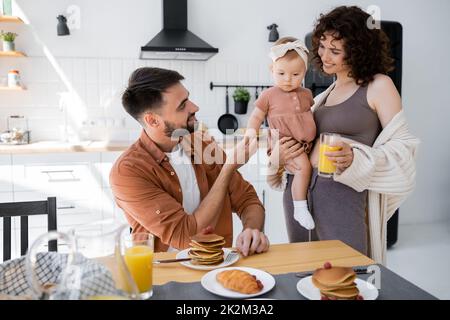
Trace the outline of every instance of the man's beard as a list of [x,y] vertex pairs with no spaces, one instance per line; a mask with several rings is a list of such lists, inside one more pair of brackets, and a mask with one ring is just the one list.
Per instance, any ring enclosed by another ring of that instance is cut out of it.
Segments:
[[195,115],[193,113],[188,119],[185,125],[177,128],[176,125],[170,122],[164,120],[165,127],[164,132],[167,137],[172,138],[178,138],[194,132],[196,123],[195,121],[192,125],[190,124],[189,123],[189,119]]

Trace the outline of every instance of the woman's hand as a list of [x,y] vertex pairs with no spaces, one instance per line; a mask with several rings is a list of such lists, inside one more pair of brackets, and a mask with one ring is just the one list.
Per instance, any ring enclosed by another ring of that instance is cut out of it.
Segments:
[[[279,167],[284,166],[289,159],[295,158],[301,155],[304,151],[302,144],[290,137],[284,137],[279,140],[274,145],[269,159],[270,163],[274,165]],[[298,170],[301,168],[297,168]],[[290,170],[289,168],[286,169]]]
[[354,158],[352,147],[347,143],[342,141],[332,145],[334,146],[332,147],[341,147],[341,149],[337,151],[329,151],[324,153],[324,154],[329,160],[333,162],[333,163],[336,167],[336,173],[340,174],[341,173],[351,165],[353,161],[353,156]]

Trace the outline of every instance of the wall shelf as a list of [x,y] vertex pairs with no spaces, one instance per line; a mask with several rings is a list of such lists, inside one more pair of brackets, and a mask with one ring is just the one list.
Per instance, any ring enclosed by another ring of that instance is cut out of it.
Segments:
[[24,23],[22,19],[18,17],[14,16],[8,16],[0,15],[0,22],[9,23]]
[[22,52],[18,51],[0,51],[0,57],[26,57],[26,54]]
[[[17,58],[26,57],[26,54],[22,52],[18,51],[0,51],[0,58]],[[24,22],[22,19],[16,16],[12,16],[0,15],[0,23],[16,23],[23,24]],[[19,86],[13,87],[4,86],[0,86],[0,91],[23,91],[27,88],[22,85]]]

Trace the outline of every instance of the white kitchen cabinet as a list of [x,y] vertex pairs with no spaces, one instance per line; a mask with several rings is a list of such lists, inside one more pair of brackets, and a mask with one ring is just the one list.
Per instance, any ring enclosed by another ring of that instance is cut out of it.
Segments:
[[0,155],[0,192],[12,192],[13,190],[12,178],[11,165],[11,155],[7,154],[8,155]]
[[[94,169],[94,163],[99,162],[100,153],[73,152],[69,153],[23,154],[12,154],[10,168],[14,202],[44,200],[48,197],[57,197],[57,223],[59,231],[65,231],[77,225],[88,223],[102,219],[101,186],[100,174]],[[47,216],[30,216],[28,221],[29,233],[29,246],[40,235],[47,232]],[[12,258],[20,256],[20,228],[19,219],[15,223],[13,232],[16,249],[12,254]],[[60,250],[64,244],[59,244]]]
[[[28,240],[29,240],[28,244],[29,248],[37,238],[43,234],[48,232],[47,225],[40,227],[29,227],[28,232]],[[20,247],[21,247],[20,238],[20,229],[21,228],[17,227],[14,232],[14,240],[16,244],[16,251],[11,255],[11,259],[17,258],[21,256]],[[63,241],[58,241],[57,245],[58,249],[57,248],[58,252],[63,253],[68,253],[68,245]],[[75,226],[58,226],[58,232],[67,232]],[[42,247],[43,251],[48,250],[48,243],[43,243]],[[19,226],[20,219],[17,224]]]
[[[17,247],[15,239],[14,230],[16,229],[16,225],[18,225],[18,219],[14,216],[11,220],[12,237],[11,242],[11,255],[15,255],[17,251]],[[0,192],[0,203],[14,202],[13,201],[13,193],[11,192]],[[1,241],[0,250],[0,257],[4,258],[3,257],[3,219],[0,219],[0,237]]]
[[99,176],[99,173],[93,170],[93,163],[100,160],[100,153],[59,153],[57,154],[41,154],[13,155],[12,162],[12,176],[14,187],[14,192],[29,191],[36,191],[63,199],[77,197],[83,197],[83,195],[92,195],[91,191],[101,188]]
[[[57,154],[41,154],[13,155],[13,163],[14,201],[23,201],[43,200],[53,196],[57,198],[58,226],[74,225],[88,222],[102,218],[102,205],[99,200],[101,195],[101,185],[100,174],[94,169],[94,163],[99,161],[100,153],[59,153]],[[42,223],[37,221],[44,221],[46,217],[31,217],[29,227],[41,227]]]
[[[70,196],[57,198],[57,223],[58,231],[65,232],[77,226],[95,221],[102,220],[102,206],[99,201],[100,197],[100,189],[88,197],[83,199],[71,198]],[[28,216],[28,232],[29,246],[41,235],[48,231],[48,219],[46,215]],[[48,195],[43,192],[30,191],[14,192],[14,202],[29,201],[36,201],[46,199]],[[11,256],[12,259],[20,256],[20,220],[16,217],[15,226],[13,233],[16,249]],[[66,244],[58,242],[58,250],[61,252],[67,252],[67,248]]]
[[269,239],[271,244],[284,243],[288,242],[287,232],[284,218],[283,205],[283,194],[282,192],[271,189],[267,183],[260,183],[260,194],[264,203],[266,215],[265,224],[265,232]]
[[[0,203],[14,202],[13,194],[12,192],[0,192]],[[3,230],[3,222],[0,218],[0,230]],[[0,238],[0,239],[4,239],[2,238]]]
[[252,185],[256,185],[260,183],[265,181],[265,177],[264,175],[265,169],[264,167],[267,162],[266,148],[259,148],[257,152],[252,156],[246,164],[239,168],[239,171],[242,175],[244,179],[252,183]]
[[109,188],[105,188],[103,189],[102,190],[102,205],[103,219],[114,219],[120,222],[124,223],[128,223],[125,217],[125,215],[122,209],[118,207],[116,203],[115,202],[113,194],[111,189]]
[[102,187],[103,188],[110,188],[109,179],[110,172],[112,167],[117,159],[118,159],[123,152],[104,152],[100,154],[100,161],[96,163],[95,164],[95,170],[99,173],[101,181]]
[[[284,243],[288,242],[287,232],[285,224],[283,208],[283,193],[272,189],[267,185],[262,184],[263,186],[259,185],[256,189],[259,198],[265,208],[265,221],[264,232],[268,237],[271,244]],[[234,237],[233,244],[235,244],[237,236],[242,230],[242,224],[239,218],[236,214],[233,214],[233,232]]]
[[95,164],[96,171],[100,172],[100,177],[102,185],[102,205],[103,219],[110,219],[112,218],[124,223],[127,223],[125,216],[123,212],[116,204],[112,192],[109,181],[109,177],[111,169],[115,162],[123,152],[107,152],[101,153],[101,157],[100,162]]
[[[80,198],[71,198],[70,195],[65,198],[57,198],[57,224],[58,228],[61,227],[73,226],[83,224],[102,219],[102,206],[100,200],[100,190],[96,190],[90,197]],[[16,202],[45,200],[48,196],[41,192],[16,192],[14,195]],[[30,216],[28,222],[29,228],[34,228],[47,227],[47,215],[39,215],[37,216]]]
[[[249,159],[248,163],[241,167],[239,170],[244,178],[254,186],[260,200],[263,204],[266,211],[266,215],[264,231],[268,237],[271,244],[282,243],[288,242],[286,227],[284,222],[283,203],[283,193],[270,188],[266,181],[266,171],[268,160],[267,153],[265,148],[259,148],[257,152]],[[239,218],[236,214],[233,214],[233,223],[234,237],[233,244],[235,244],[237,236],[242,230],[242,224]]]

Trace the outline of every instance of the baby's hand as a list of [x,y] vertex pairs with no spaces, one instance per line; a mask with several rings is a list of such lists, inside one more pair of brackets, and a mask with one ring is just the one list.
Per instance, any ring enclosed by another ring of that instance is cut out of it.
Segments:
[[245,132],[245,136],[250,138],[254,138],[257,137],[257,131],[255,129],[251,128],[247,128]]
[[235,145],[236,146],[227,152],[225,164],[232,165],[237,169],[244,165],[256,151],[258,147],[256,137],[251,138],[246,136],[242,140]]

